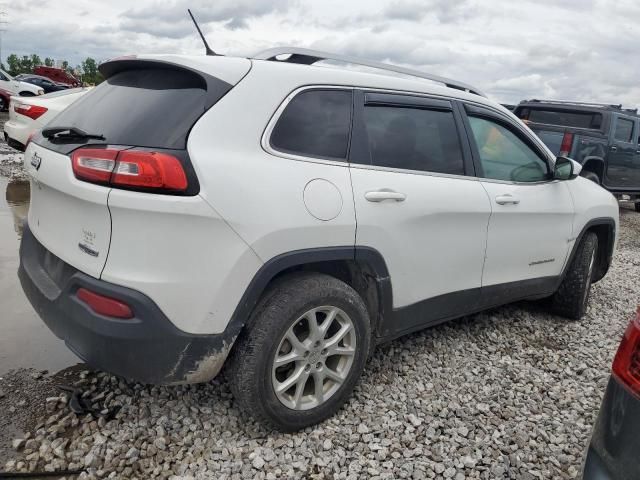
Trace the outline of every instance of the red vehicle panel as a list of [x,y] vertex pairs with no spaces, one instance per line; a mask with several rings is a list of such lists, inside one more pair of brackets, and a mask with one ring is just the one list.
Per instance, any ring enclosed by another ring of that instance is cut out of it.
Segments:
[[60,68],[41,66],[35,67],[33,72],[34,74],[44,76],[55,82],[61,83],[75,87],[81,86],[81,82],[72,75]]

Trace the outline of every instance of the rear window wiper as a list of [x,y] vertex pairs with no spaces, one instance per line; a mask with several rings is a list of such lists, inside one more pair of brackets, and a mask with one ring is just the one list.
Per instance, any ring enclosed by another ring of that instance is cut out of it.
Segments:
[[76,127],[64,127],[47,127],[42,130],[42,135],[48,139],[80,138],[87,139],[92,139],[105,140],[104,136],[100,134],[95,134],[86,132]]

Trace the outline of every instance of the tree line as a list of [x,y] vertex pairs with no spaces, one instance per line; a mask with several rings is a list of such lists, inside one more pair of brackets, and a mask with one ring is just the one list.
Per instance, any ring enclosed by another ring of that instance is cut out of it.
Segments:
[[[19,56],[13,53],[6,58],[6,66],[3,62],[0,66],[13,76],[23,73],[33,73],[34,67],[42,65],[52,67],[56,67],[56,60],[47,56],[43,61],[39,55],[35,54]],[[98,69],[98,64],[95,59],[88,57],[73,69],[67,60],[63,60],[59,62],[59,67],[80,79],[84,84],[98,84],[104,80]]]

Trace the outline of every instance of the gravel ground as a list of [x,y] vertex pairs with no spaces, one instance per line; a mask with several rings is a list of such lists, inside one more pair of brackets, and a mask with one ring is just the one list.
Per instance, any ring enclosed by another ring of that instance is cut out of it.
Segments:
[[[12,180],[27,180],[28,178],[22,167],[23,159],[23,154],[10,147],[2,140],[0,143],[0,175],[8,178]],[[8,118],[8,113],[4,112],[0,112],[0,128],[3,127]],[[1,137],[2,132],[0,132]]]
[[223,378],[205,385],[177,387],[151,387],[130,383],[101,372],[83,372],[74,384],[85,392],[83,396],[99,410],[115,406],[122,407],[112,420],[76,415],[67,406],[68,394],[56,395],[28,407],[39,413],[39,421],[24,438],[14,440],[14,458],[4,465],[7,471],[36,471],[84,470],[78,478],[173,478],[177,479],[282,478],[339,479],[353,478],[550,479],[576,479],[609,373],[610,363],[626,325],[640,298],[640,215],[623,206],[621,236],[613,267],[605,279],[593,287],[588,315],[580,322],[569,322],[547,313],[542,304],[521,303],[474,315],[403,338],[378,348],[350,402],[333,419],[293,435],[267,431],[238,410]]

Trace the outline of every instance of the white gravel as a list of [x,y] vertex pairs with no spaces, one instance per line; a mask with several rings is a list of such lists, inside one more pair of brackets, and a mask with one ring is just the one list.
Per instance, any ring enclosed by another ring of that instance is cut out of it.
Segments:
[[610,364],[625,327],[640,298],[640,214],[623,208],[621,240],[612,269],[603,281],[594,286],[587,317],[580,322],[569,322],[547,313],[540,304],[522,303],[475,315],[394,341],[377,349],[350,403],[328,422],[292,435],[268,431],[238,411],[223,379],[207,385],[180,387],[149,387],[126,383],[104,373],[88,373],[81,382],[89,397],[98,397],[98,404],[123,405],[116,418],[109,422],[69,414],[64,395],[43,405],[43,426],[17,445],[16,459],[6,465],[7,470],[37,470],[86,469],[80,478],[277,478],[348,479],[365,478],[526,479],[576,478],[609,373]]
[[28,177],[23,168],[23,162],[24,154],[10,147],[5,142],[0,142],[0,175],[4,176],[12,180],[26,180]]

